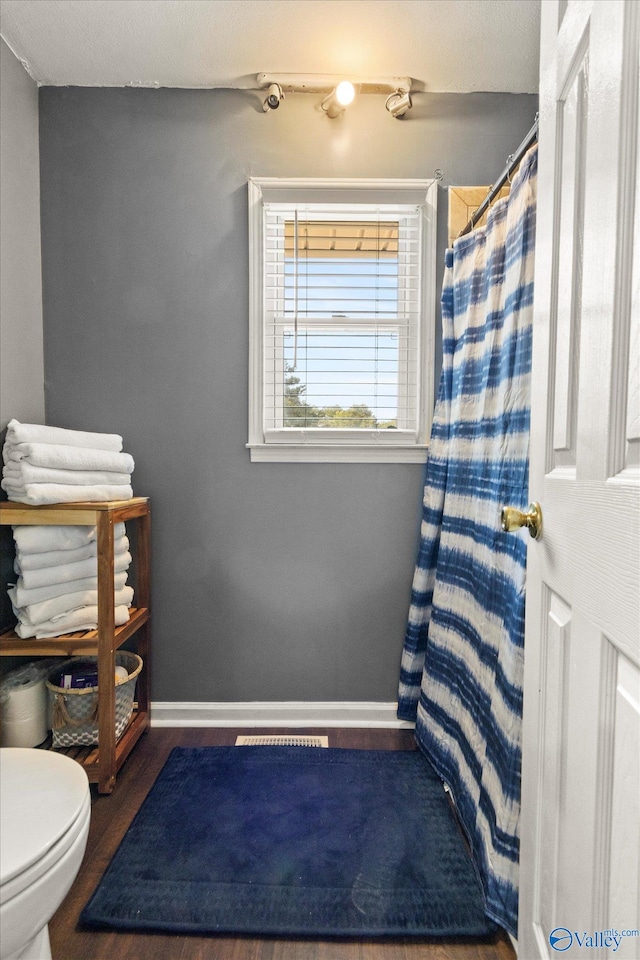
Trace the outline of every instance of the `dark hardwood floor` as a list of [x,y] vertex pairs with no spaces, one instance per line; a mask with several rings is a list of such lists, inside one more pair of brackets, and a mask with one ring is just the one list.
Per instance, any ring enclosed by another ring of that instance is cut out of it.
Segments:
[[88,932],[77,928],[78,915],[95,888],[127,829],[174,746],[212,746],[233,745],[238,734],[280,734],[291,733],[328,735],[330,747],[360,749],[415,749],[413,734],[410,730],[320,728],[309,730],[206,728],[154,728],[144,735],[119,773],[115,788],[111,796],[100,796],[94,791],[90,832],[84,862],[70,893],[49,924],[53,960],[513,960],[515,954],[506,933],[501,933],[493,942],[345,941],[317,941],[190,936],[123,932]]

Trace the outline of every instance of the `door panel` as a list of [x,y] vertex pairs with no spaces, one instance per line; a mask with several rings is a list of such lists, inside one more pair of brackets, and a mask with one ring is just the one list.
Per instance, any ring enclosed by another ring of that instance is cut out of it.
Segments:
[[560,152],[557,162],[560,168],[558,182],[560,188],[558,233],[554,243],[555,259],[554,268],[560,278],[571,277],[571,282],[559,282],[555,321],[556,352],[554,392],[553,466],[576,467],[576,435],[579,377],[583,237],[584,227],[584,156],[586,137],[588,106],[587,90],[588,54],[587,48],[576,61],[561,100],[558,105],[559,145]]
[[[616,668],[614,675],[615,697],[613,738],[610,858],[610,871],[609,908],[615,905],[616,911],[631,917],[635,917],[640,901],[640,875],[634,855],[640,848],[640,792],[632,788],[640,782],[640,753],[628,748],[634,741],[640,720],[640,703],[637,696],[640,685],[640,671],[637,666],[619,652],[615,658]],[[634,944],[636,956],[638,944]]]
[[[541,813],[539,853],[546,849],[556,849],[560,841],[560,808],[566,780],[566,759],[562,745],[566,742],[568,662],[571,631],[571,609],[559,596],[546,589],[544,594],[547,611],[542,647],[542,726],[540,742],[544,755],[540,757],[542,776],[539,786],[539,806]],[[538,868],[535,912],[537,925],[542,929],[554,929],[557,912],[558,882],[558,863],[556,858],[541,857]]]

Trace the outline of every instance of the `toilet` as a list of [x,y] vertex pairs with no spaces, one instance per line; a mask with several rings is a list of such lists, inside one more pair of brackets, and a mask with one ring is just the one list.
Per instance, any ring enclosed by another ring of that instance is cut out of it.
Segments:
[[51,960],[48,923],[68,892],[79,870],[86,846],[91,812],[91,798],[87,774],[78,763],[64,755],[45,750],[7,747],[0,749],[0,960]]

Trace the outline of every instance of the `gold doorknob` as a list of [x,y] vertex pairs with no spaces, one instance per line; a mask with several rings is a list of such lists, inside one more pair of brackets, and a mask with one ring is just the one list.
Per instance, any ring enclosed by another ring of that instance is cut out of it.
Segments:
[[502,508],[501,515],[501,526],[503,531],[510,532],[518,529],[524,527],[528,528],[531,537],[537,540],[542,536],[542,511],[539,503],[534,502],[530,504],[527,512],[523,512],[516,508],[506,506]]

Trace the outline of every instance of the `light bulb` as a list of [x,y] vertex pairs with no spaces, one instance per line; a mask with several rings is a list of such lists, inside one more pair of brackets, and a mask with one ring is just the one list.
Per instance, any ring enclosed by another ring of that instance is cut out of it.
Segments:
[[352,83],[348,81],[341,81],[337,86],[322,102],[321,107],[330,118],[335,118],[343,112],[345,107],[349,105],[353,100],[355,95],[355,89]]
[[346,80],[341,82],[336,86],[335,94],[337,101],[343,106],[348,106],[353,101],[355,94],[355,89],[352,83]]

